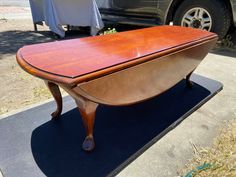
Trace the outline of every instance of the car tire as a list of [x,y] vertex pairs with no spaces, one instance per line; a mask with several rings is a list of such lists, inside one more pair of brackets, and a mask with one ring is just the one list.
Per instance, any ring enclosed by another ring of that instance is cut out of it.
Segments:
[[186,0],[181,3],[176,11],[174,16],[173,23],[175,25],[190,27],[203,29],[217,33],[220,39],[222,39],[227,33],[231,24],[231,15],[229,10],[227,6],[223,1],[224,0]]

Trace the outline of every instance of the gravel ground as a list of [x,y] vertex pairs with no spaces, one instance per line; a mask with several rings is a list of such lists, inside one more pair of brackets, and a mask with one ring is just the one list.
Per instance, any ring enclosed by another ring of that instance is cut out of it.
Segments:
[[26,106],[49,98],[50,95],[44,85],[43,81],[34,77],[33,77],[22,70],[17,63],[15,59],[15,55],[18,49],[24,45],[29,44],[44,42],[53,40],[50,35],[50,33],[46,27],[40,27],[40,33],[33,32],[33,25],[31,19],[17,20],[11,20],[1,19],[0,22],[0,81],[1,85],[0,90],[0,114],[2,114],[16,109],[21,108]]

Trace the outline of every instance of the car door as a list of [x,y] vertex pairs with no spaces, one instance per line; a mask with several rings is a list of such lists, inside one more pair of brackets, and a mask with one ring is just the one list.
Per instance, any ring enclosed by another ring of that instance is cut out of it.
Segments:
[[156,14],[157,12],[157,0],[110,0],[110,2],[111,8],[123,11],[129,12],[133,12],[138,14],[139,13],[145,13]]

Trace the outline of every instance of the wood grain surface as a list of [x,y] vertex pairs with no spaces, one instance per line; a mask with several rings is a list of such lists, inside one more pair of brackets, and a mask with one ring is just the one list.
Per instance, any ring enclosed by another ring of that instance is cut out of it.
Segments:
[[124,32],[108,35],[60,41],[33,45],[26,46],[20,49],[17,54],[18,63],[29,73],[41,78],[68,84],[73,84],[88,80],[120,70],[124,68],[130,67],[167,54],[205,41],[218,37],[213,33],[196,29],[173,26],[160,26],[158,27],[154,27]]

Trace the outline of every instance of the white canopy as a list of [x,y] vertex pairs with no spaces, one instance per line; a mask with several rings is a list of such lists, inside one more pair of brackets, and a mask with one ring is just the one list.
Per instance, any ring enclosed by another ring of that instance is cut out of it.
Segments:
[[103,28],[104,25],[102,21],[101,16],[99,11],[95,0],[39,0],[30,0],[31,12],[32,12],[33,22],[35,23],[43,21],[49,26],[50,30],[54,32],[62,37],[64,37],[65,33],[64,28],[63,30],[62,25],[83,26],[90,26],[91,28],[91,35],[96,35],[99,30]]

